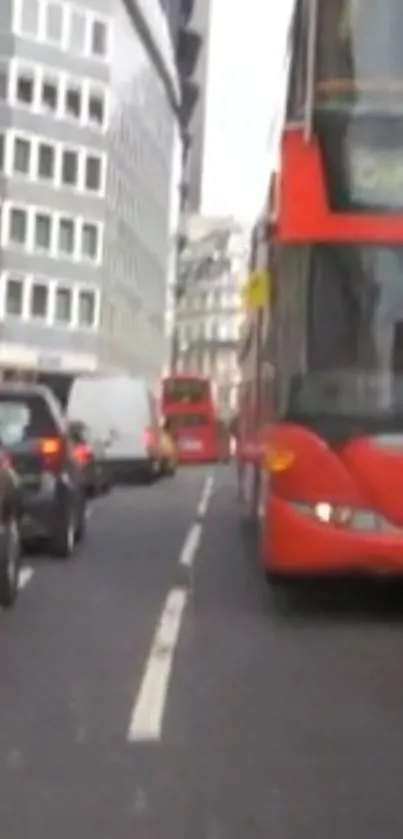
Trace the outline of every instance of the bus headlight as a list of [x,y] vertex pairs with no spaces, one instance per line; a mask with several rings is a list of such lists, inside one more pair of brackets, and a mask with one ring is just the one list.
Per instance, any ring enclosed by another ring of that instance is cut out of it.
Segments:
[[353,511],[351,508],[343,506],[334,506],[327,502],[320,502],[314,506],[314,513],[317,519],[322,522],[339,526],[345,526],[347,527],[351,525],[353,515]]
[[353,524],[354,511],[349,507],[337,505],[333,505],[329,502],[322,501],[315,504],[294,503],[293,506],[297,511],[322,523],[342,527],[351,527]]

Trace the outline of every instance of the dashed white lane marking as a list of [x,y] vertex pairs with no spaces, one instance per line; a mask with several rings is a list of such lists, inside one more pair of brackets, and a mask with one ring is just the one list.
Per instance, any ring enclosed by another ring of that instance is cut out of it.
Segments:
[[182,549],[179,560],[180,565],[187,567],[192,567],[201,539],[202,529],[201,523],[194,523],[189,530]]
[[206,480],[203,489],[199,504],[198,503],[197,514],[199,517],[203,517],[206,515],[213,491],[214,481],[213,477],[209,476]]
[[21,569],[19,576],[18,586],[20,590],[26,587],[33,577],[34,575],[34,570],[30,567],[25,567]]
[[171,590],[166,600],[146,664],[140,689],[133,708],[127,736],[128,742],[151,741],[158,741],[161,737],[162,725],[174,656],[183,616],[187,601],[186,589],[176,588]]

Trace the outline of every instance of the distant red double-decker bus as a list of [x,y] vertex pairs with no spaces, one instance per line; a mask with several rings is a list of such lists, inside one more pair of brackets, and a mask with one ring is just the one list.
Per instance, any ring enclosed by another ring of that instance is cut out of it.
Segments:
[[178,456],[181,463],[198,463],[216,461],[219,455],[219,434],[217,418],[210,380],[206,378],[192,374],[183,373],[165,377],[162,382],[161,408],[164,416],[170,419],[172,429],[178,448]]

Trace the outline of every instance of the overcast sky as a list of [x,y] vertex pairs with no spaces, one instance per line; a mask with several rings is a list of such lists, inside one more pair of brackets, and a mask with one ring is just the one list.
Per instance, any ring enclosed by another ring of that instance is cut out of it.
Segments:
[[293,0],[212,0],[212,26],[209,67],[203,200],[203,211],[207,214],[231,214],[242,220],[253,221],[262,207],[268,182],[270,163],[270,128],[274,113],[281,99],[286,28]]

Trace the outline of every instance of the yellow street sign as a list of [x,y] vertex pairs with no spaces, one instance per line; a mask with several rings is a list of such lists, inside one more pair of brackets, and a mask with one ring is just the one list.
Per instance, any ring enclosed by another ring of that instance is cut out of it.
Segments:
[[251,311],[261,309],[267,307],[270,298],[271,280],[269,273],[267,271],[257,270],[251,273],[243,290],[243,300],[244,306],[247,311]]

